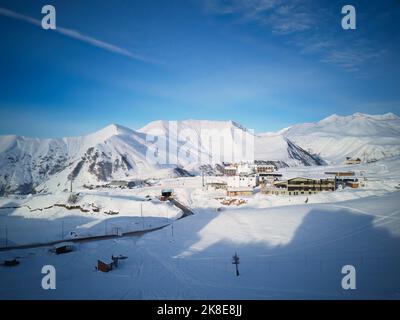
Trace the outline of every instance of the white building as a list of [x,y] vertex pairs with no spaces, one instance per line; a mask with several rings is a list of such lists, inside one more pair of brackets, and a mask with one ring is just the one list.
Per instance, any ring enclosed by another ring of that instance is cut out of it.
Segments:
[[264,164],[257,164],[256,163],[255,168],[256,173],[271,173],[275,171],[276,171],[276,167],[274,165]]
[[259,185],[259,177],[257,176],[241,176],[237,175],[235,176],[231,176],[227,177],[227,184],[229,188],[249,187],[253,188]]
[[254,174],[255,172],[255,166],[252,164],[244,163],[239,165],[238,164],[237,170],[237,174],[240,175],[245,175],[245,176]]
[[237,174],[237,167],[235,166],[226,166],[224,169],[224,174],[228,176],[233,176]]

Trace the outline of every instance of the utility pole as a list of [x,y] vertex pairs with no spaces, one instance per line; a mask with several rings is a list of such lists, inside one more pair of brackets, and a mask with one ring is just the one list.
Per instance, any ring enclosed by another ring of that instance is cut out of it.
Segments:
[[239,276],[239,273],[238,266],[240,262],[240,259],[236,252],[235,253],[235,254],[232,258],[232,264],[235,264],[236,270],[236,276]]
[[146,229],[145,228],[144,224],[143,211],[143,204],[142,201],[140,205],[141,209],[141,214],[142,226],[142,230]]
[[205,185],[204,178],[204,171],[202,171],[202,187],[206,186]]
[[73,180],[71,177],[70,184],[70,193],[74,192],[73,191]]

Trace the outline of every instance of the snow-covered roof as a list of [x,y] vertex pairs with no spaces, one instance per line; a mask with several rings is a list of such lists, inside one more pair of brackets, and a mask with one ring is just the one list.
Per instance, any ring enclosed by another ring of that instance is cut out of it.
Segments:
[[283,175],[283,179],[288,180],[297,178],[306,179],[332,179],[332,176],[330,176],[320,173],[301,173],[301,174],[294,172],[289,172],[291,173],[286,173]]
[[224,170],[236,170],[238,169],[234,166],[228,166],[224,167]]
[[60,248],[66,246],[74,246],[74,243],[72,242],[62,242],[57,244],[56,245],[55,243],[54,248]]

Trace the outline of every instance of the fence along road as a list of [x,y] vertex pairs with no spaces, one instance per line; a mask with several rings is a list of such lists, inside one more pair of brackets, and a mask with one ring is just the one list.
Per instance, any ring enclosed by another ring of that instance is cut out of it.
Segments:
[[[13,250],[20,249],[27,249],[51,246],[66,242],[79,243],[106,240],[118,238],[138,236],[141,236],[147,233],[159,230],[164,228],[170,225],[170,223],[164,225],[153,228],[143,230],[139,230],[122,233],[122,235],[114,235],[116,234],[108,235],[103,235],[84,237],[69,239],[58,240],[49,242],[41,243],[34,243],[23,245],[9,246],[0,248],[0,252]],[[194,214],[191,209],[180,202],[173,198],[169,198],[170,202],[177,207],[182,210],[183,214],[178,220]]]

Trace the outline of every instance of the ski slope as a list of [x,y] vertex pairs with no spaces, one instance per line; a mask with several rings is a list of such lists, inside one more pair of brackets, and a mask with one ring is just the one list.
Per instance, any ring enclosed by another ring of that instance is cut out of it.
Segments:
[[[1,280],[0,299],[28,299],[39,298],[54,299],[67,298],[88,299],[302,299],[306,298],[333,299],[339,298],[400,299],[400,280],[398,273],[400,266],[400,200],[398,192],[384,196],[324,205],[303,205],[251,210],[245,209],[231,209],[218,213],[206,210],[174,223],[173,234],[171,227],[146,235],[139,239],[131,238],[80,244],[76,252],[60,256],[51,255],[45,248],[0,253],[1,258],[19,256],[22,262],[17,268],[1,268],[0,273]],[[121,253],[129,257],[119,268],[107,274],[95,272],[94,267],[98,258],[107,257]],[[57,290],[45,291],[40,286],[41,276],[40,272],[42,264],[53,264],[57,271]],[[348,264],[355,265],[357,272],[357,290],[345,291],[341,289],[341,267]],[[231,257],[237,251],[241,260],[239,277],[235,276]]]

